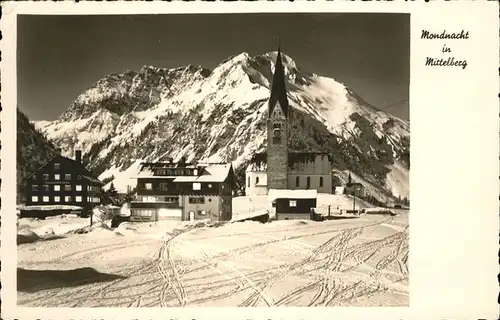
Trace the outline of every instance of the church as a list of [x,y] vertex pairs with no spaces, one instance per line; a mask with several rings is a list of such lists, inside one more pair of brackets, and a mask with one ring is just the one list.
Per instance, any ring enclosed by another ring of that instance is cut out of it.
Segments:
[[314,152],[289,152],[289,119],[292,109],[288,102],[284,67],[282,61],[280,48],[278,48],[270,96],[268,103],[267,136],[267,150],[263,153],[256,154],[246,170],[245,177],[245,196],[267,195],[269,190],[274,189],[305,190],[309,189],[315,190],[319,193],[332,193],[332,159],[328,153]]

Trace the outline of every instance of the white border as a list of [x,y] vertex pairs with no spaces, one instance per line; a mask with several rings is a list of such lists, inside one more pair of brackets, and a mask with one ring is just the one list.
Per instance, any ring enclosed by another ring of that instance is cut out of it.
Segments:
[[[497,294],[498,212],[499,183],[496,178],[499,174],[497,158],[499,154],[498,94],[500,90],[498,73],[499,47],[498,3],[494,2],[360,2],[298,2],[232,2],[227,3],[177,2],[102,2],[98,3],[36,2],[3,3],[1,26],[3,38],[0,42],[2,53],[1,71],[2,89],[2,131],[1,175],[3,182],[1,191],[2,205],[1,249],[2,265],[2,318],[9,319],[91,319],[330,319],[334,318],[405,319],[459,319],[498,318]],[[410,279],[410,308],[225,308],[153,309],[112,309],[16,308],[15,271],[17,258],[15,240],[15,183],[16,161],[15,145],[16,113],[16,14],[138,14],[185,13],[264,12],[400,12],[411,13],[411,86],[410,90],[411,150]],[[436,30],[470,30],[471,40],[452,42],[457,57],[465,57],[469,64],[466,70],[422,67],[426,55],[438,55],[442,41],[419,40],[421,28]]]

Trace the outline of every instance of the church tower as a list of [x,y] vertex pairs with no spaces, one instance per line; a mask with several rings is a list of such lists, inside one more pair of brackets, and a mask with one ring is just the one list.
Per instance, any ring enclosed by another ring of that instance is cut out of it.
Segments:
[[268,189],[288,189],[288,184],[287,178],[288,174],[288,127],[289,107],[285,82],[285,72],[281,57],[280,47],[278,45],[278,50],[270,96],[268,104],[267,137],[267,185]]

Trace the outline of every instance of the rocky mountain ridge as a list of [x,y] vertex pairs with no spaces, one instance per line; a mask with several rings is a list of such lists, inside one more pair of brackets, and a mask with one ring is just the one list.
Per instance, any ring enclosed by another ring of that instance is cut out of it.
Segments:
[[[34,126],[70,157],[75,149],[83,150],[85,161],[104,178],[114,177],[114,184],[120,192],[135,183],[128,178],[135,173],[141,161],[161,161],[171,157],[177,160],[184,156],[188,161],[197,160],[216,162],[232,161],[240,177],[254,154],[265,150],[266,138],[267,101],[269,97],[276,51],[257,56],[251,56],[245,53],[228,58],[212,70],[190,65],[173,69],[144,66],[141,70],[108,75],[77,97],[74,103],[55,121],[37,121]],[[350,89],[335,80],[302,70],[292,58],[282,54],[287,81],[288,97],[292,109],[290,151],[319,151],[332,153],[335,170],[350,170],[374,184],[383,192],[404,197],[408,196],[409,150],[409,123],[374,107],[364,101]]]

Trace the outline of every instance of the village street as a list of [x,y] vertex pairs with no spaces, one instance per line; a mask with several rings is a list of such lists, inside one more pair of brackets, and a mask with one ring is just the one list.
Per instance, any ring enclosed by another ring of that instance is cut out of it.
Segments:
[[261,306],[408,306],[408,217],[406,212],[396,216],[378,215],[364,215],[359,218],[320,222],[304,221],[281,221],[264,224],[253,222],[232,223],[217,227],[188,228],[175,222],[161,222],[137,225],[125,224],[114,230],[97,228],[86,234],[72,234],[56,239],[18,245],[18,305],[34,307],[161,307],[195,306],[242,307]]

